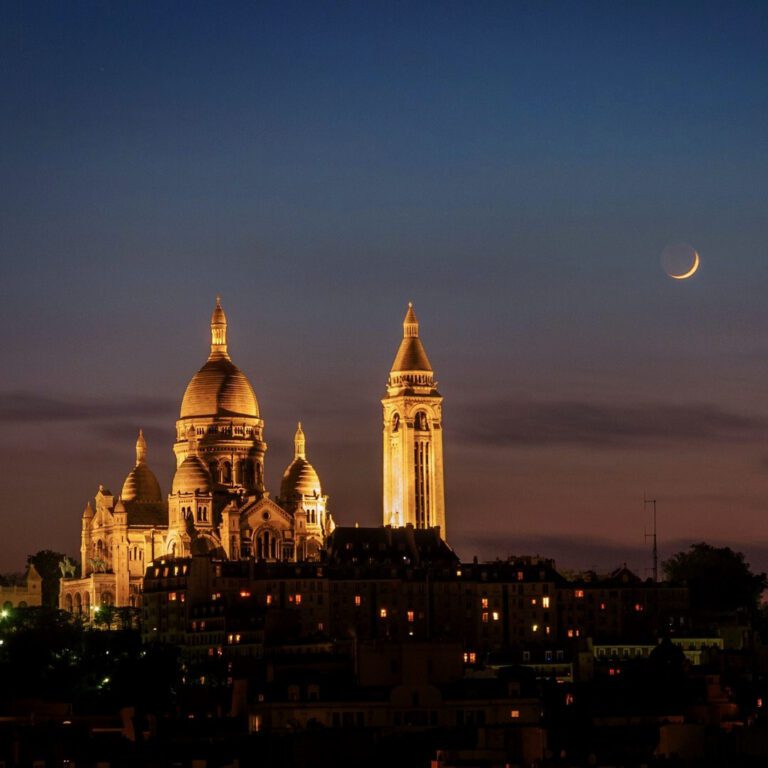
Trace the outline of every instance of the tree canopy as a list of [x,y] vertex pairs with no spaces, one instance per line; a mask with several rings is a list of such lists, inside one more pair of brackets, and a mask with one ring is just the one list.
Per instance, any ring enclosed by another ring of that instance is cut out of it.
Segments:
[[768,586],[768,578],[765,573],[753,573],[742,552],[735,552],[728,547],[715,547],[702,542],[691,546],[688,551],[678,552],[662,564],[667,580],[686,583],[689,588],[692,607],[700,613],[722,613],[742,610],[752,615],[756,613],[762,591]]

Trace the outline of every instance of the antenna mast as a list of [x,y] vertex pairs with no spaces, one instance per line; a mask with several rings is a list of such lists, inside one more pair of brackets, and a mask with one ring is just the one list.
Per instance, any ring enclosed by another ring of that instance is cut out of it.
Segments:
[[654,583],[658,583],[658,559],[657,536],[657,512],[656,505],[657,503],[655,499],[647,499],[644,493],[643,504],[644,512],[649,504],[653,506],[653,528],[651,534],[645,533],[645,541],[652,537],[653,545],[653,579]]

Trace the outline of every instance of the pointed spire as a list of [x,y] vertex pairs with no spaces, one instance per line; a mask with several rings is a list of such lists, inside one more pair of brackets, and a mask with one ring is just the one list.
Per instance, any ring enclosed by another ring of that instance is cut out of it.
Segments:
[[140,428],[138,438],[136,444],[136,466],[146,461],[147,451],[147,444],[145,439],[143,435],[143,430]]
[[403,322],[404,338],[415,337],[419,337],[419,324],[413,308],[412,302],[409,302],[407,311]]
[[211,317],[211,358],[216,357],[224,357],[229,359],[226,336],[227,334],[227,319],[221,304],[221,299],[219,295],[216,298],[216,304]]
[[306,459],[306,442],[304,433],[302,429],[301,422],[298,422],[297,430],[294,437],[295,451],[294,459]]

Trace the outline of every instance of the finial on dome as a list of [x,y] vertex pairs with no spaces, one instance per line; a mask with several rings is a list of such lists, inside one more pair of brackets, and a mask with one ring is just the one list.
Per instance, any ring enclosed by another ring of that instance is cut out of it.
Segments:
[[216,304],[211,317],[211,357],[223,357],[228,358],[226,335],[227,329],[227,319],[221,304],[221,297],[217,295],[216,300]]
[[143,435],[143,430],[139,428],[139,432],[136,444],[136,465],[146,461],[147,451],[147,444],[145,439]]
[[409,301],[407,311],[403,322],[404,338],[413,337],[418,337],[419,333],[419,324],[413,308],[413,304]]
[[294,459],[306,459],[306,452],[305,448],[306,442],[304,433],[302,429],[301,422],[298,422],[297,430],[294,437],[295,451]]

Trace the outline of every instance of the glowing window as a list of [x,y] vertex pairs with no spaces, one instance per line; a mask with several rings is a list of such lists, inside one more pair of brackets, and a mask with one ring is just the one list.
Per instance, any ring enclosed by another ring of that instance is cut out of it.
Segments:
[[499,612],[494,611],[492,615],[493,621],[499,621]]
[[482,623],[488,623],[489,617],[489,616],[488,612],[483,612],[481,617]]
[[302,598],[301,594],[297,593],[295,596],[295,602],[297,605],[301,604],[302,600]]
[[355,595],[354,602],[355,606],[359,607],[361,604],[361,596],[359,595]]
[[535,606],[536,604],[537,606],[537,598],[533,597],[531,599],[531,605]]
[[240,593],[240,597],[243,598],[247,598],[251,596],[251,592],[246,590],[241,590]]
[[413,623],[415,618],[415,615],[413,611],[408,611],[407,614],[407,618],[408,622]]
[[168,595],[168,600],[171,601],[176,601],[177,599],[177,593],[175,592],[170,592]]
[[271,594],[267,594],[266,597],[266,603],[267,605],[271,605],[272,601],[272,596]]
[[584,597],[584,590],[579,589],[574,591],[574,597],[578,599],[583,599]]
[[533,632],[537,632],[539,628],[539,625],[537,624],[533,624],[532,626],[532,630]]
[[510,717],[513,719],[518,719],[520,716],[520,711],[516,709],[514,709],[510,711]]
[[387,616],[387,609],[385,608],[381,608],[379,613],[381,618],[386,618]]
[[549,608],[550,606],[550,599],[547,595],[542,598],[542,607],[545,608]]
[[487,609],[488,607],[488,598],[484,597],[481,600],[481,606],[483,609]]

